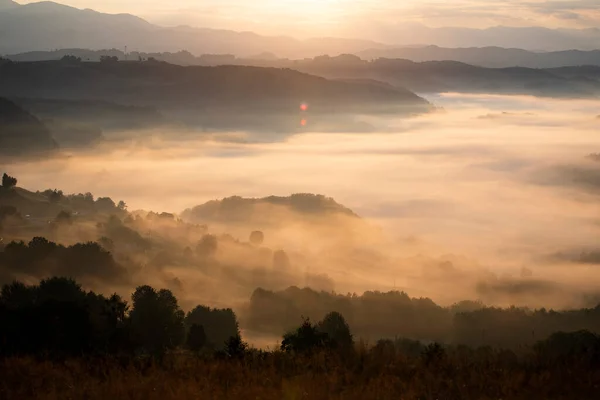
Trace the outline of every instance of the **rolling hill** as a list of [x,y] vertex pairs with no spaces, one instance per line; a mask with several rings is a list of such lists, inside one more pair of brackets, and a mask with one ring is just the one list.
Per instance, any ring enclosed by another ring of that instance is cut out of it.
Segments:
[[46,126],[35,117],[25,110],[8,100],[0,97],[0,155],[20,155],[28,153],[46,152],[56,149],[57,145]]
[[312,194],[294,194],[286,197],[273,196],[262,198],[244,198],[237,196],[230,197],[219,200],[213,200],[186,210],[180,216],[185,220],[196,222],[245,222],[259,220],[265,220],[269,218],[268,211],[277,208],[283,209],[292,214],[299,216],[326,216],[337,215],[354,218],[359,218],[352,210],[336,202],[333,198]]
[[396,112],[424,112],[430,109],[429,103],[409,90],[365,82],[346,82],[330,80],[287,69],[234,66],[208,67],[184,67],[158,62],[134,62],[70,63],[53,61],[30,63],[6,63],[0,66],[0,95],[11,97],[42,98],[49,99],[106,101],[127,105],[156,107],[160,110],[191,110],[195,116],[219,113],[226,113],[230,119],[233,112],[241,114],[272,113],[298,113],[299,103],[308,102],[315,112],[373,112],[385,110]]

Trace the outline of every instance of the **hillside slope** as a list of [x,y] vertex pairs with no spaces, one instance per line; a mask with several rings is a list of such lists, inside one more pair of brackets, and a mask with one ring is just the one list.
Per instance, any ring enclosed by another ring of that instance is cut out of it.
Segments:
[[6,63],[0,66],[0,94],[9,97],[48,98],[75,100],[98,100],[115,102],[126,105],[153,106],[164,109],[189,109],[195,113],[210,112],[297,112],[300,103],[308,102],[314,112],[330,112],[377,111],[383,108],[396,111],[400,108],[408,112],[421,112],[429,110],[429,103],[415,94],[405,89],[381,86],[377,84],[357,82],[353,83],[333,81],[287,69],[234,66],[208,67],[185,67],[157,62],[115,62],[70,64],[58,61],[27,63]]
[[0,154],[7,155],[20,155],[26,153],[50,151],[57,148],[57,144],[51,136],[50,132],[46,126],[35,117],[25,110],[8,100],[0,97]]

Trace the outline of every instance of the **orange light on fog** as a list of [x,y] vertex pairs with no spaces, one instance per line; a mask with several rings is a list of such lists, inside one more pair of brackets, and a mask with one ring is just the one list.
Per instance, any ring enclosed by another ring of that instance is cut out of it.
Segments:
[[308,107],[308,105],[304,103],[300,105],[300,110],[303,111],[307,111]]

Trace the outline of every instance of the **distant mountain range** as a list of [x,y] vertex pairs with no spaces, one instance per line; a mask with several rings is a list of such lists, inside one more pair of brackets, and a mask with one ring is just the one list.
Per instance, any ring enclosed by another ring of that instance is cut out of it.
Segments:
[[585,51],[577,50],[572,50],[549,52],[534,52],[521,49],[494,47],[468,48],[444,48],[436,46],[427,46],[425,47],[385,49],[371,49],[355,53],[360,57],[367,60],[372,60],[380,58],[397,59],[407,59],[415,62],[438,61],[455,61],[470,64],[477,66],[496,68],[515,67],[544,68],[552,68],[568,66],[595,65],[600,65],[600,50]]
[[[572,50],[553,52],[535,52],[518,49],[508,49],[496,47],[470,48],[443,48],[434,46],[424,47],[384,49],[373,49],[357,52],[356,55],[367,61],[383,58],[390,59],[402,59],[416,62],[439,61],[454,61],[483,67],[494,68],[520,67],[535,68],[554,68],[572,66],[600,66],[600,50],[586,51]],[[232,54],[205,54],[197,56],[188,51],[168,52],[126,52],[116,49],[95,50],[85,49],[61,49],[50,51],[36,51],[7,55],[6,58],[15,61],[41,61],[58,60],[67,55],[72,55],[80,58],[85,61],[99,61],[102,56],[112,56],[124,60],[132,60],[152,58],[178,65],[199,65],[204,66],[237,65],[272,67],[288,67],[293,68],[296,63],[308,60],[301,60],[277,58],[273,53],[265,53],[244,57],[237,57]]]
[[494,46],[535,50],[566,50],[570,49],[589,50],[597,49],[600,45],[600,29],[571,30],[563,29],[496,27],[481,30],[462,28],[431,28],[413,24],[399,27],[389,39],[389,45],[368,40],[330,38],[319,38],[300,40],[283,36],[275,37],[258,35],[254,33],[180,26],[176,27],[161,27],[129,14],[106,14],[87,9],[82,10],[50,2],[43,2],[20,5],[9,0],[0,0],[0,54],[11,54],[32,51],[66,48],[86,48],[93,49],[114,48],[148,52],[175,52],[185,48],[195,54],[230,54],[243,57],[269,52],[283,58],[304,58],[325,54],[334,55],[348,53],[371,52],[384,49],[394,51],[396,47],[419,44],[430,44],[449,47],[471,47]]
[[385,45],[366,40],[353,40],[333,38],[320,38],[301,41],[288,37],[275,37],[261,36],[251,32],[239,32],[182,26],[178,27],[160,27],[130,14],[105,14],[90,10],[81,10],[51,2],[41,2],[24,5],[11,6],[9,2],[0,7],[0,54],[8,54],[39,50],[49,50],[63,48],[86,48],[95,49],[112,48],[136,50],[149,52],[156,51],[175,51],[186,49],[196,54],[211,53],[229,53],[244,56],[270,51],[280,56],[291,57],[302,57],[333,52],[354,52],[370,48],[386,47]]
[[552,29],[541,27],[513,27],[499,26],[482,29],[452,27],[432,28],[418,24],[412,24],[405,26],[401,25],[388,34],[395,38],[392,44],[396,47],[402,46],[421,47],[432,45],[453,48],[488,47],[519,48],[534,51],[555,51],[575,49],[580,50],[595,50],[600,48],[600,28],[576,29]]
[[540,96],[561,97],[597,97],[600,93],[600,66],[567,67],[547,69],[536,69],[519,67],[503,68],[485,68],[453,61],[433,61],[417,63],[408,60],[396,59],[379,59],[372,61],[365,61],[354,55],[343,55],[336,57],[323,56],[308,60],[296,61],[291,68],[304,72],[333,79],[367,79],[385,82],[392,85],[404,87],[418,93],[463,92],[476,93],[523,94]]

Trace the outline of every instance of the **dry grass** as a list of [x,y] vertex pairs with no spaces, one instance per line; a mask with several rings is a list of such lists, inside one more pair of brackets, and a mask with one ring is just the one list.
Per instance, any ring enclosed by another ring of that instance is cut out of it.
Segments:
[[434,399],[596,399],[600,389],[600,370],[576,365],[555,365],[545,366],[536,363],[533,357],[504,357],[498,353],[466,358],[457,353],[428,365],[420,358],[411,360],[401,356],[378,356],[361,351],[343,360],[332,354],[318,354],[311,357],[294,357],[280,353],[251,354],[243,360],[202,359],[180,354],[169,357],[161,364],[102,359],[86,360],[69,360],[61,362],[39,361],[29,358],[14,358],[0,361],[0,399],[7,400],[40,399],[48,400],[79,399],[181,400],[194,399],[342,399],[346,400],[387,399],[425,400]]

